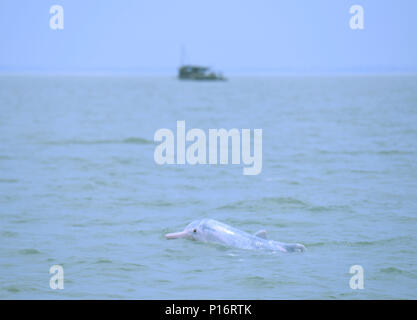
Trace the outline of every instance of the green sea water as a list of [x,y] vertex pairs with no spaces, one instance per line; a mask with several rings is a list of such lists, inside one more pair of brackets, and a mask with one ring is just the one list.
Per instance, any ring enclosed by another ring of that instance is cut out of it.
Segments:
[[[224,82],[181,82],[174,78],[153,77],[0,76],[0,299],[7,299],[324,299],[417,299],[417,76],[240,77]],[[154,160],[154,133],[161,128],[176,129],[176,120],[185,120],[187,129],[196,128],[261,128],[263,132],[263,170],[258,176],[244,176],[240,165],[157,165]],[[303,243],[307,249],[305,253],[281,254],[242,250],[184,240],[166,241],[164,233],[182,230],[190,221],[201,218],[213,218],[249,232],[266,229],[270,238],[278,241]],[[61,265],[64,269],[64,290],[52,290],[49,285],[51,265]],[[349,287],[351,265],[362,265],[364,272],[364,289],[354,290]]]

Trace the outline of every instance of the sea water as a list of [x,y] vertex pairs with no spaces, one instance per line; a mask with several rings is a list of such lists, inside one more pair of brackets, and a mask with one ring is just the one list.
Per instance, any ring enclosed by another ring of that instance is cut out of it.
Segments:
[[[0,76],[0,299],[96,299],[100,298],[149,299],[358,299],[417,298],[417,76],[342,76],[232,77],[226,82],[183,82],[171,77],[98,76],[20,76]],[[263,129],[262,173],[255,176],[242,175],[242,165],[157,165],[154,160],[154,133],[161,128],[175,129],[178,120],[184,120],[188,128]],[[285,254],[241,250],[187,240],[166,240],[163,234],[182,230],[191,220],[212,218],[252,233],[266,228],[269,238],[279,241],[303,243],[307,249],[305,253]],[[62,266],[64,273],[64,289],[51,289],[49,269],[54,265]],[[352,289],[350,268],[355,265],[362,266],[364,289]]]

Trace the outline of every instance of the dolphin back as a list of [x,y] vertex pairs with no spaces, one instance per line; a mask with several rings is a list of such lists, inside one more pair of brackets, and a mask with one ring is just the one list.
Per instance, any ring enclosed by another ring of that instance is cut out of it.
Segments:
[[200,227],[202,232],[201,241],[208,242],[212,242],[229,246],[232,246],[245,249],[250,249],[253,236],[248,233],[221,222],[211,219],[205,219],[201,221]]
[[200,226],[202,233],[200,240],[206,242],[212,242],[229,246],[231,246],[243,249],[260,249],[284,252],[293,252],[304,251],[305,247],[300,244],[289,244],[263,238],[246,232],[221,222],[211,219],[203,219],[200,224]]

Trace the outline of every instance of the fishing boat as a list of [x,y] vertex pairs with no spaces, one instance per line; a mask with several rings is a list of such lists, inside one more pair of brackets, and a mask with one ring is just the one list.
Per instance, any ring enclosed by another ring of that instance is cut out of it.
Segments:
[[196,80],[223,81],[227,79],[219,72],[214,72],[211,68],[202,66],[192,65],[183,65],[179,67],[178,74],[178,78],[182,80]]
[[213,71],[210,67],[202,66],[186,63],[187,57],[185,46],[182,46],[181,51],[181,59],[180,66],[178,70],[178,78],[181,80],[195,80],[200,81],[204,80],[211,81],[223,81],[227,79],[221,74],[223,73]]

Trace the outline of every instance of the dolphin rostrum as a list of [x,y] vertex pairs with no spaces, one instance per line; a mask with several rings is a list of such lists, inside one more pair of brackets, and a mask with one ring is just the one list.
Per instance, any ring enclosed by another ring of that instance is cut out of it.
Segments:
[[165,235],[167,239],[187,238],[204,242],[209,242],[245,249],[259,249],[286,252],[296,252],[306,250],[304,245],[296,243],[289,244],[267,239],[265,230],[261,230],[253,235],[220,222],[212,219],[203,219],[191,222],[182,232],[170,233]]

